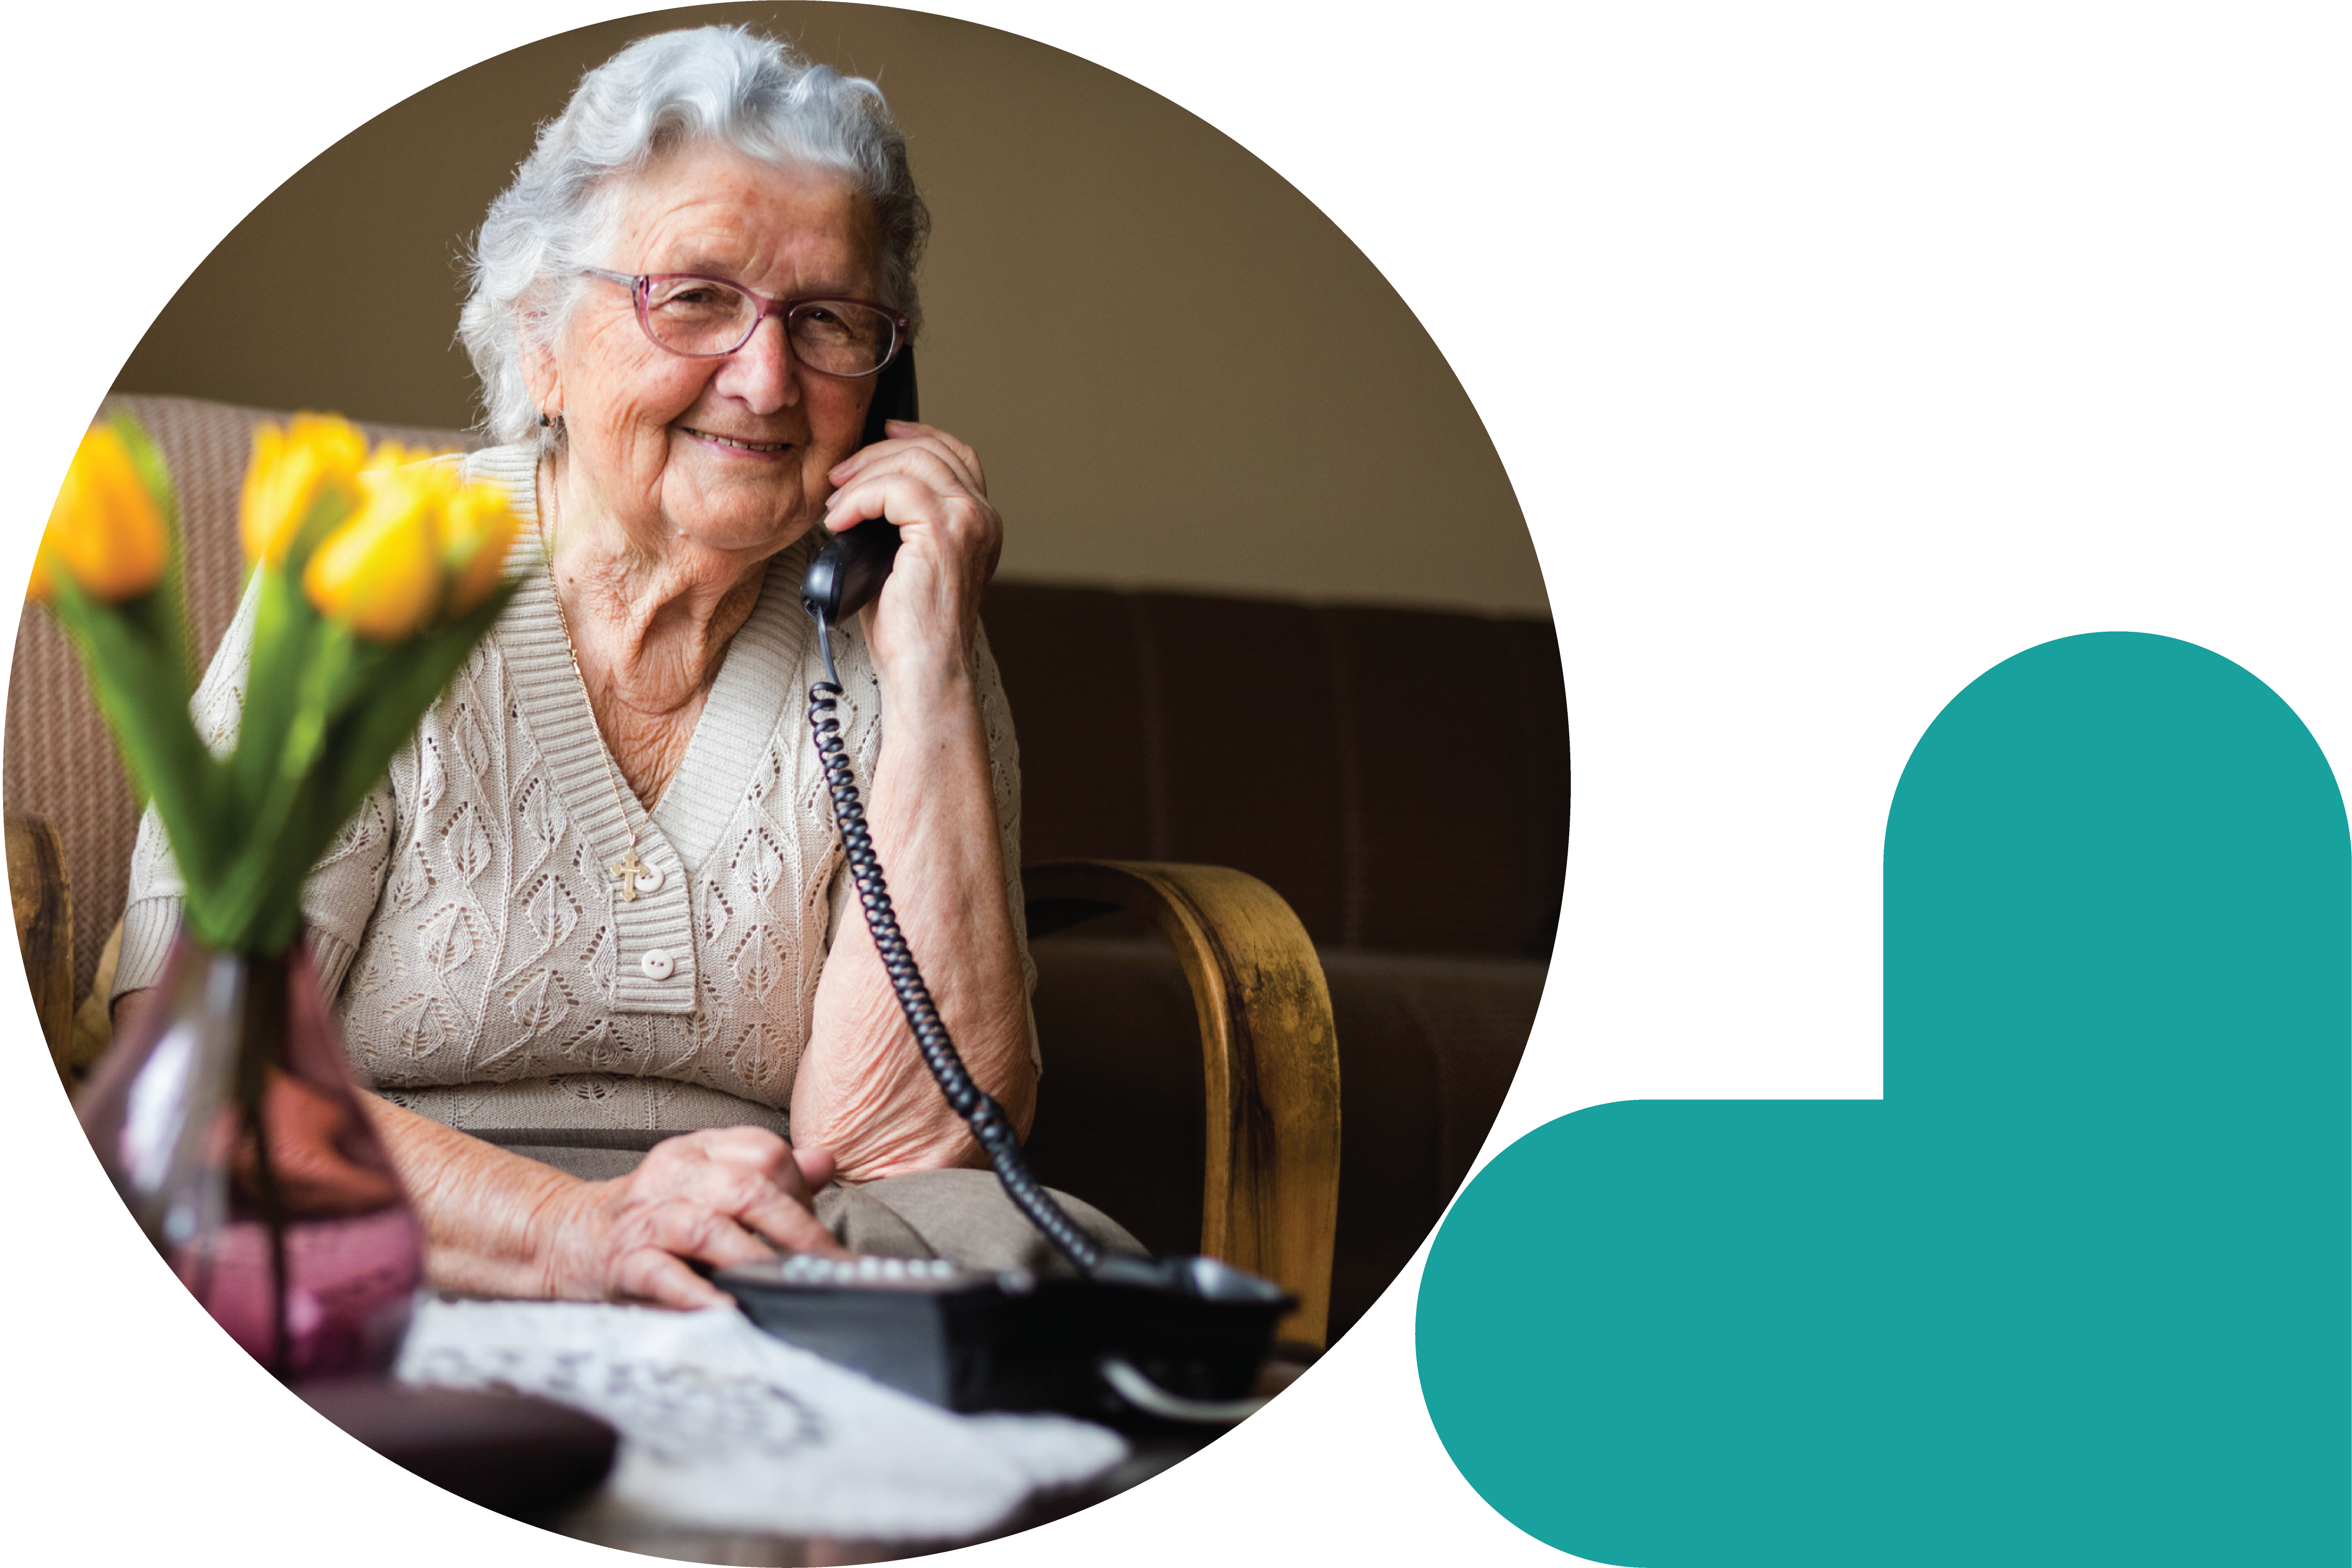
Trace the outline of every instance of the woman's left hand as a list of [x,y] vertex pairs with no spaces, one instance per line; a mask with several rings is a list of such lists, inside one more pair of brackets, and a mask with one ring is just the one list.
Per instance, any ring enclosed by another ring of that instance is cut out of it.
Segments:
[[889,685],[908,695],[909,681],[927,690],[943,677],[969,676],[982,593],[995,569],[1002,546],[1002,521],[988,497],[981,459],[966,444],[940,429],[919,423],[889,421],[887,439],[856,452],[829,471],[835,488],[823,521],[827,529],[838,532],[871,518],[883,517],[901,528],[901,544],[891,575],[863,622],[877,671]]

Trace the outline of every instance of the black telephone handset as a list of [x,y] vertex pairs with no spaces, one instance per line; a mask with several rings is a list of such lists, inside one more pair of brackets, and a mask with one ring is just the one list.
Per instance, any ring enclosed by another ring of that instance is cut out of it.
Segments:
[[[877,596],[895,560],[900,536],[897,526],[877,517],[844,531],[824,545],[805,572],[802,591],[804,607],[824,624],[840,625]],[[886,420],[918,420],[919,405],[913,352],[908,349],[878,372],[860,445],[871,445],[887,438]]]
[[[862,1258],[844,1264],[803,1254],[719,1271],[713,1277],[763,1330],[955,1410],[1062,1408],[1103,1417],[1231,1422],[1255,1406],[1246,1396],[1265,1356],[1276,1321],[1297,1302],[1276,1285],[1213,1259],[1146,1259],[1105,1255],[1030,1174],[1011,1120],[966,1071],[895,918],[835,714],[842,690],[831,653],[831,631],[878,594],[898,553],[898,528],[875,518],[836,536],[821,549],[802,583],[803,604],[816,622],[825,674],[809,692],[810,721],[851,873],[873,939],[927,1067],[985,1152],[1009,1197],[1077,1272],[1074,1280],[967,1270],[947,1262]],[[865,441],[882,440],[884,419],[918,417],[912,355],[903,355],[879,374]]]

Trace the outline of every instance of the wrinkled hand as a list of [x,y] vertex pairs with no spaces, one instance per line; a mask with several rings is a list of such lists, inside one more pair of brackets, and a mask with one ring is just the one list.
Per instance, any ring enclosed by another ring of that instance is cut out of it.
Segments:
[[895,685],[910,677],[927,684],[947,674],[968,674],[982,593],[995,569],[1002,548],[1003,521],[987,497],[984,472],[973,449],[943,430],[913,422],[891,421],[886,424],[888,438],[855,453],[829,471],[835,488],[823,521],[835,533],[878,517],[901,528],[901,545],[890,577],[876,602],[862,613],[877,671]]
[[798,1150],[764,1128],[738,1127],[709,1130],[666,1139],[629,1176],[609,1181],[569,1184],[546,1215],[545,1295],[568,1299],[635,1301],[686,1309],[722,1304],[728,1298],[682,1261],[691,1259],[723,1267],[774,1256],[768,1241],[787,1251],[847,1255],[812,1213],[813,1195],[833,1176],[834,1157],[823,1149]]

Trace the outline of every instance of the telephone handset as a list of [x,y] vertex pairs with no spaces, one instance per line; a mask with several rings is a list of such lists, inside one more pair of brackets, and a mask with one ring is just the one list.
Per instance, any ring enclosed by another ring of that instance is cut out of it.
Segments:
[[[877,594],[893,564],[899,541],[899,528],[884,519],[875,518],[842,532],[825,544],[806,571],[802,591],[804,607],[824,624],[841,625]],[[920,416],[913,351],[908,349],[878,372],[860,444],[862,447],[885,440],[887,420],[914,421]]]
[[[838,535],[820,551],[801,585],[804,608],[815,619],[825,675],[809,690],[810,721],[854,882],[874,941],[925,1064],[986,1154],[1009,1197],[1078,1273],[1075,1280],[966,1270],[951,1263],[866,1257],[844,1263],[801,1254],[719,1271],[713,1277],[762,1329],[918,1396],[955,1409],[1065,1409],[1103,1417],[1230,1423],[1256,1406],[1246,1396],[1265,1356],[1276,1320],[1297,1303],[1276,1285],[1213,1259],[1140,1259],[1105,1255],[1030,1174],[1010,1119],[966,1071],[895,917],[835,715],[842,690],[831,653],[831,628],[871,601],[888,574],[898,548],[898,528],[875,518]],[[880,374],[866,436],[880,440],[883,419],[917,417],[912,356],[903,355]]]

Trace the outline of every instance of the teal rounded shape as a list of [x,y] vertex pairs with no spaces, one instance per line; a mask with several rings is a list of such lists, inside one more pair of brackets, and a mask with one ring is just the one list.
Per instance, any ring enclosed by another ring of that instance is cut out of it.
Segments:
[[2343,1564],[2352,1556],[2352,864],[2341,796],[2315,742],[2278,696],[2236,664],[2189,643],[2109,632],[2042,644],[1991,669],[1949,704],[1915,749],[1889,811],[1885,854],[1885,1100],[1616,1103],[1557,1119],[1506,1149],[1464,1191],[1435,1238],[1419,1295],[1415,1343],[1425,1401],[1449,1456],[1489,1505],[1537,1539],[1597,1562],[1659,1568],[1982,1563]]

